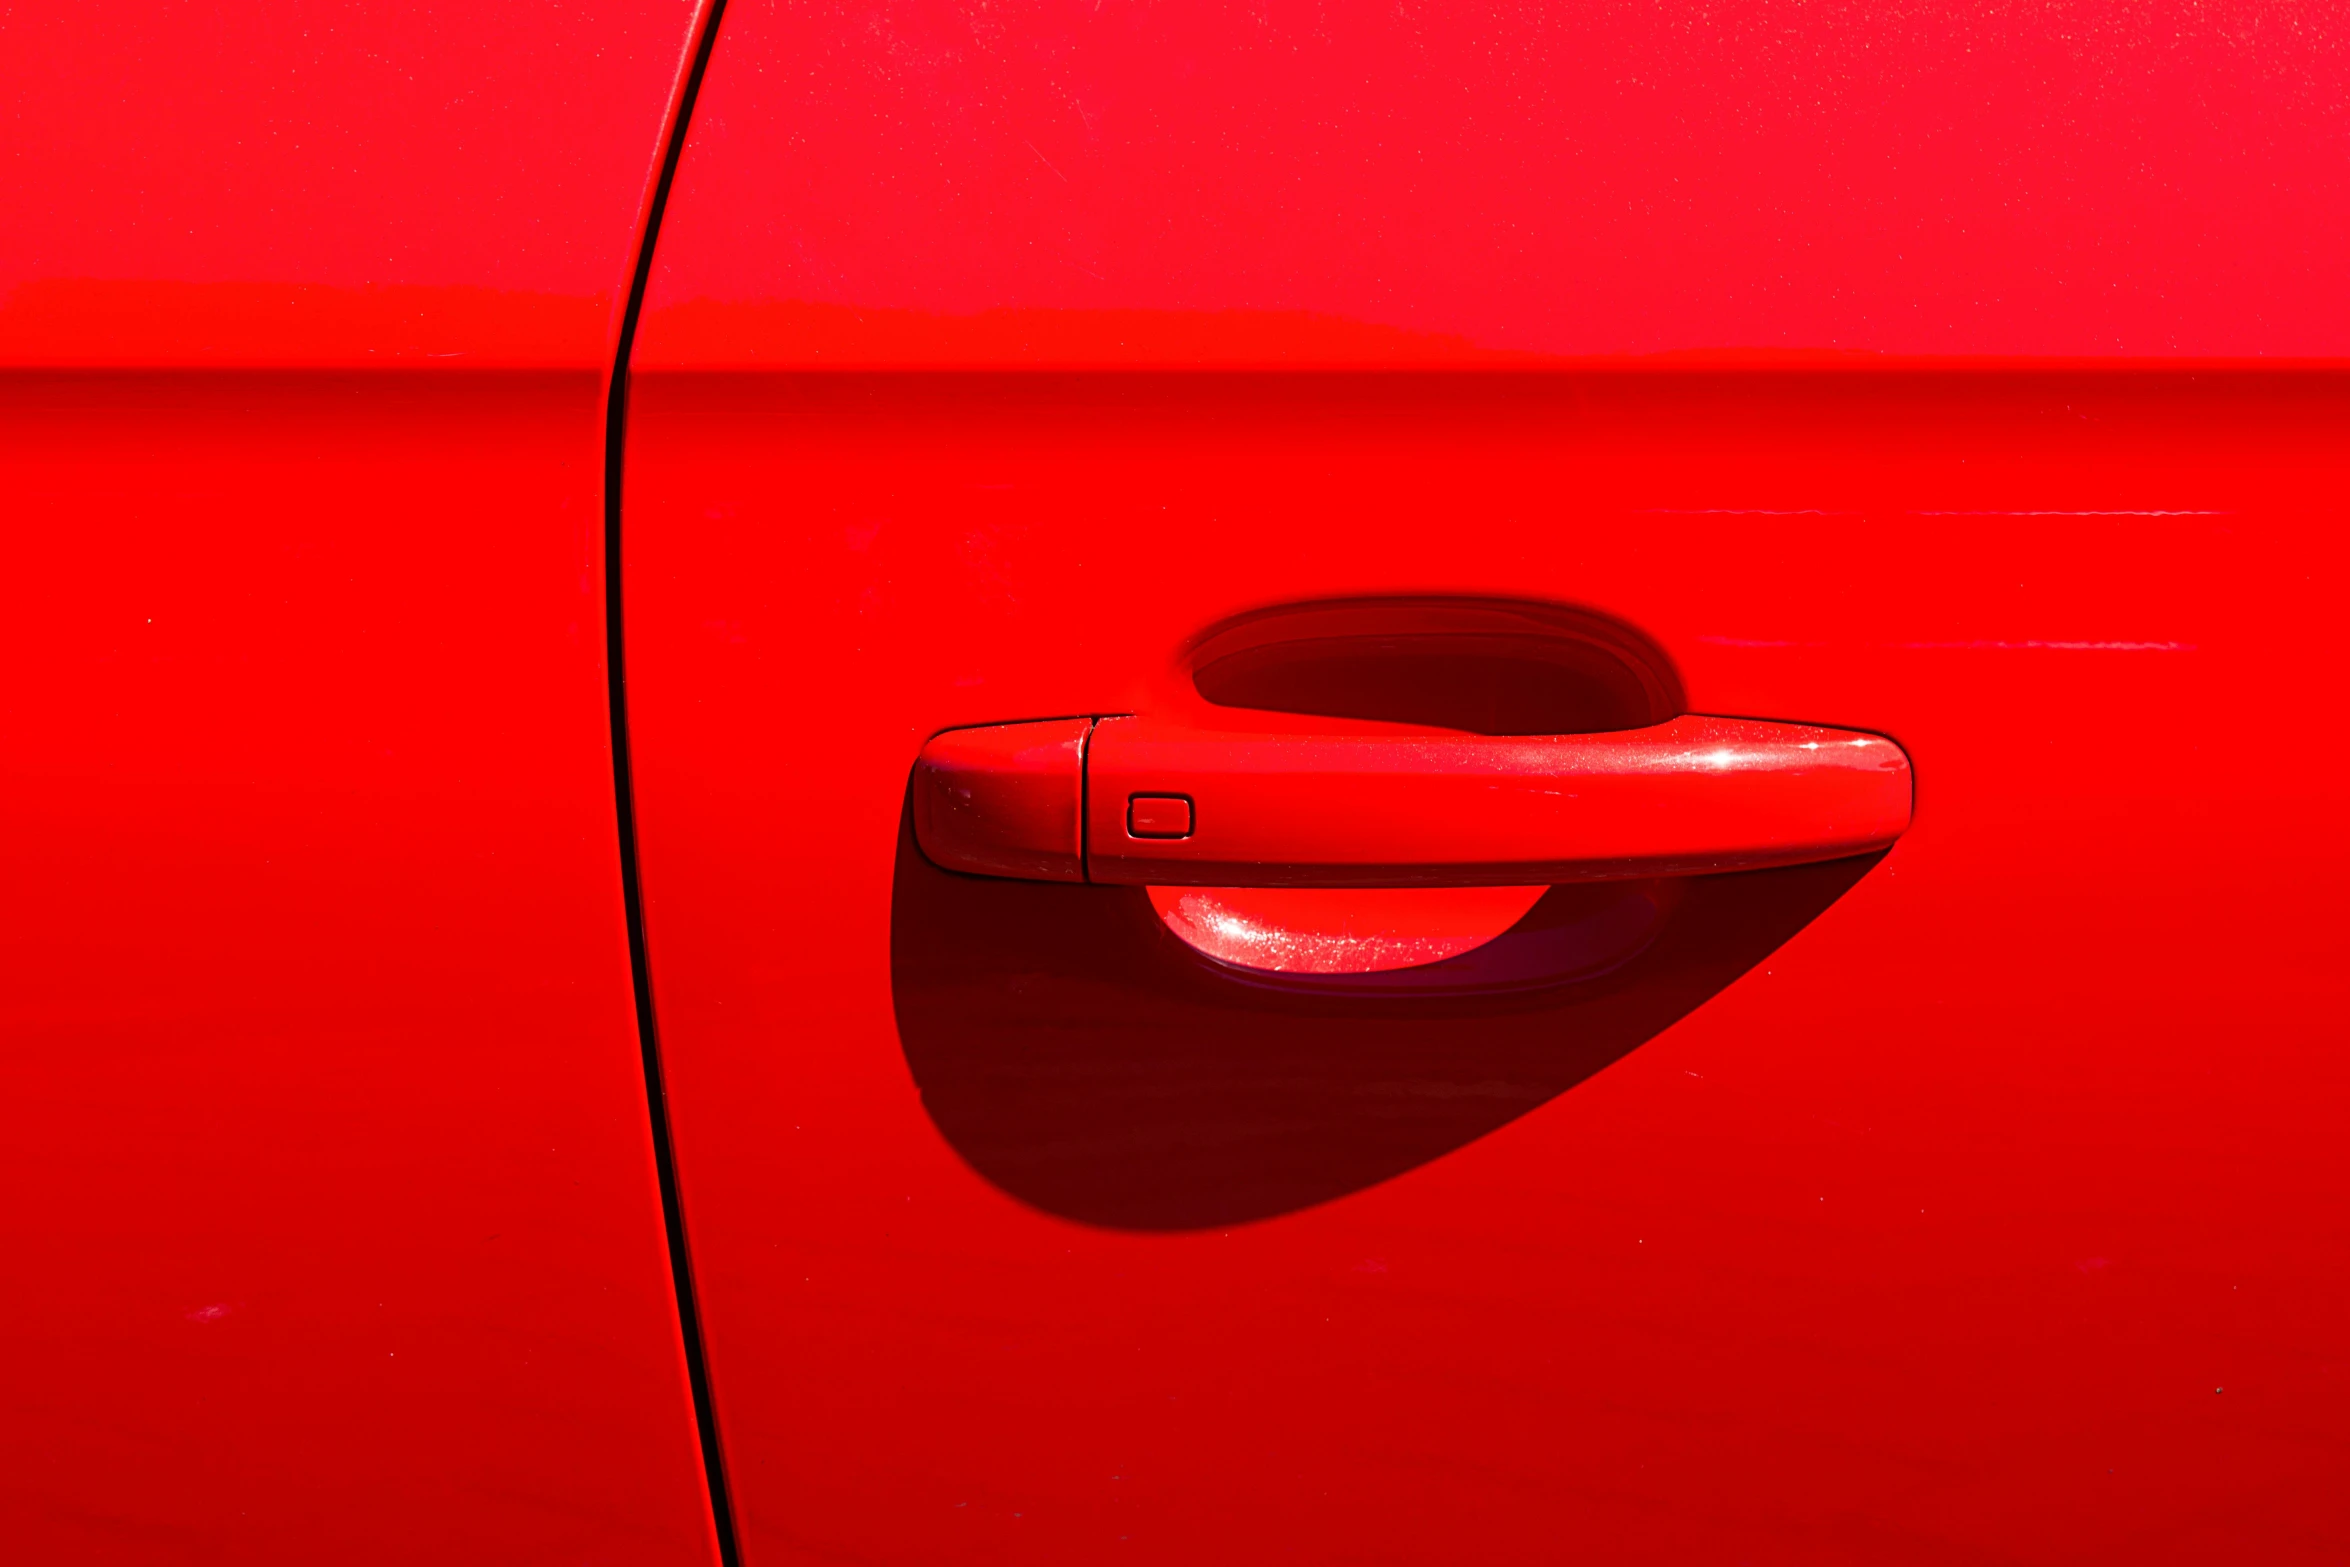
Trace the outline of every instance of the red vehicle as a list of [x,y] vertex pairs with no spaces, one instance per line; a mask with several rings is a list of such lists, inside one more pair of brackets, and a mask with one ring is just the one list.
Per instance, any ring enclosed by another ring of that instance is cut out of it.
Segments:
[[6,1305],[0,1539],[40,1562],[2337,1562],[2350,1555],[2350,1050],[2345,1049],[2342,545],[2350,499],[2350,31],[2325,7],[1179,7],[1085,3],[463,7],[21,7],[0,21],[12,178],[0,259],[0,460],[9,517],[0,708]]

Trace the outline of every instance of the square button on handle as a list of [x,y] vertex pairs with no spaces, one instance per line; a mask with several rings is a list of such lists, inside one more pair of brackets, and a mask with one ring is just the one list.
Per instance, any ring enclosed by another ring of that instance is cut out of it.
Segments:
[[1190,836],[1194,829],[1193,803],[1189,798],[1178,795],[1136,794],[1130,797],[1127,819],[1128,836],[1137,839],[1181,839]]

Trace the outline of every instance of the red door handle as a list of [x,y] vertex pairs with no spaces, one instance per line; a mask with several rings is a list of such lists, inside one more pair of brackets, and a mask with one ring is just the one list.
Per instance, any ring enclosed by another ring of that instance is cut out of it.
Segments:
[[943,732],[923,748],[913,785],[916,835],[925,854],[944,868],[1000,876],[1123,884],[1250,886],[1522,885],[1730,871],[1831,860],[1887,847],[1911,820],[1911,764],[1894,741],[1850,730],[1689,715],[1641,730],[1558,736],[1214,733],[1141,718],[1071,719]]

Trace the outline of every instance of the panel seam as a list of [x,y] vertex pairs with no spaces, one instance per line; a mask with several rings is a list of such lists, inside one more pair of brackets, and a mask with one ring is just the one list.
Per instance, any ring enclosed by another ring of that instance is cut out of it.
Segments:
[[659,158],[639,216],[626,293],[618,322],[605,404],[603,517],[606,665],[615,805],[625,926],[648,1115],[681,1341],[703,1463],[711,1521],[721,1567],[741,1567],[739,1536],[720,1436],[684,1214],[648,954],[627,697],[623,603],[622,504],[631,358],[660,228],[700,88],[712,55],[725,0],[701,0],[662,128]]

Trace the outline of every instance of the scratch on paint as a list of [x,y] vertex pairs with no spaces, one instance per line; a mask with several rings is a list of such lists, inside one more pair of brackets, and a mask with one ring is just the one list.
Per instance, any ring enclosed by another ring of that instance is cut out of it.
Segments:
[[1061,171],[1031,142],[1024,140],[1023,144],[1038,158],[1041,163],[1065,183],[1069,183],[1067,176]]
[[2004,650],[2118,651],[2188,652],[2196,650],[2196,644],[2168,641],[1967,640],[1963,641],[1925,641],[1882,644],[1889,647],[1907,650],[1985,649]]
[[[2197,652],[2198,644],[2178,641],[2140,640],[1972,639],[1962,640],[1878,642],[1853,645],[1902,651],[1939,650]],[[1816,641],[1733,637],[1706,633],[1695,640],[1705,645],[1752,649],[1826,649],[1838,644]]]

